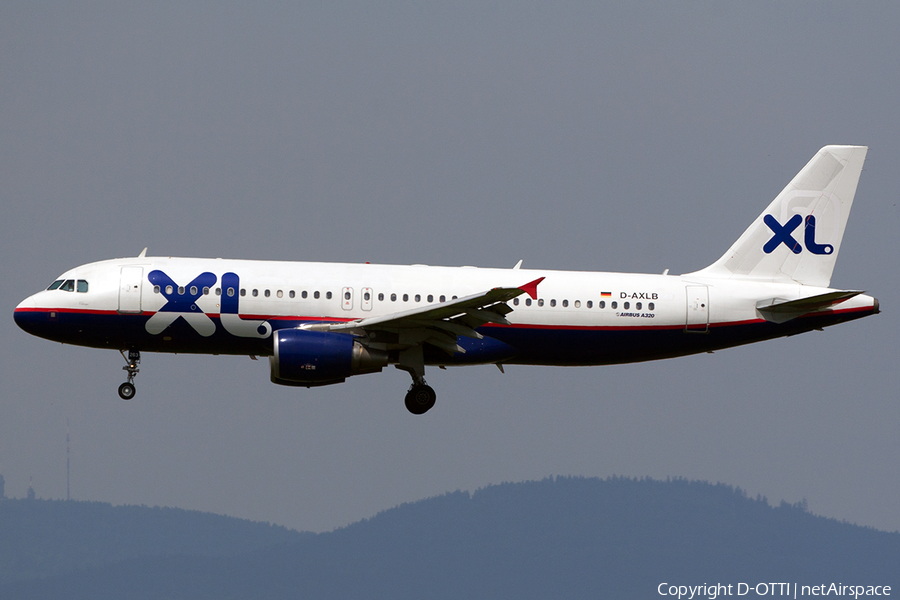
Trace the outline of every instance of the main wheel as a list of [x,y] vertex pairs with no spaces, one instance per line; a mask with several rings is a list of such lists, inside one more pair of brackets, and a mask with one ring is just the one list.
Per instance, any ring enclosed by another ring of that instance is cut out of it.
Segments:
[[124,400],[129,400],[133,398],[136,392],[135,386],[131,383],[125,382],[119,386],[118,391],[119,396]]
[[429,410],[434,406],[436,399],[436,393],[430,386],[423,384],[416,385],[406,394],[405,401],[406,408],[411,413],[417,415],[423,414]]

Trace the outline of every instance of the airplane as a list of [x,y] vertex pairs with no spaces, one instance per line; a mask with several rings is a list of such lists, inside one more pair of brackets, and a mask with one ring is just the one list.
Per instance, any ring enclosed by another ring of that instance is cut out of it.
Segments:
[[152,257],[146,255],[93,262],[64,272],[46,289],[23,300],[14,311],[15,322],[29,334],[67,344],[118,350],[126,361],[127,380],[117,389],[121,399],[133,399],[141,352],[227,354],[269,357],[271,382],[282,385],[312,387],[339,383],[351,376],[382,371],[389,364],[409,373],[413,381],[404,399],[410,413],[423,414],[434,406],[437,393],[425,382],[425,368],[483,364],[508,365],[612,365],[690,355],[801,333],[879,313],[879,302],[862,291],[829,288],[831,277],[867,151],[866,146],[827,146],[821,149],[718,260],[702,270],[680,275],[566,271],[520,268],[487,268]]

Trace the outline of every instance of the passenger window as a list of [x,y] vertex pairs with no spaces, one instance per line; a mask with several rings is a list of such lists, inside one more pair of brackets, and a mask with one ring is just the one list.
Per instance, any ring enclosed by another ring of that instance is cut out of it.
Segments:
[[173,293],[173,286],[171,285],[167,285],[166,288],[166,295],[172,295]]
[[155,285],[153,288],[153,293],[158,294],[160,293],[160,287],[159,285]]
[[526,298],[525,302],[526,306],[531,306],[532,302],[532,299],[530,298]]
[[278,290],[276,294],[278,298],[282,298],[283,296],[283,292],[282,290]]
[[417,303],[421,301],[421,296],[418,294],[416,294],[414,298]]
[[203,289],[203,295],[209,295],[210,289],[207,285]]
[[604,300],[603,302],[602,300],[598,303],[598,307],[601,309],[605,308],[606,304]]
[[433,301],[433,295],[429,294],[427,298],[427,302],[430,303],[434,302]]
[[77,280],[76,284],[77,286],[76,291],[80,293],[84,293],[88,292],[88,282],[85,280]]
[[538,299],[537,303],[539,307],[543,307],[544,305],[544,299]]
[[178,289],[178,294],[180,295],[184,295],[185,290],[184,286],[179,286]]
[[63,280],[55,280],[47,289],[48,291],[57,289],[63,284]]
[[193,295],[198,295],[198,288],[195,286],[191,286],[190,290],[190,294]]
[[235,294],[235,288],[231,287],[228,287],[226,291],[228,297],[233,297]]
[[220,296],[221,294],[221,288],[218,288],[218,286],[215,290],[215,294],[216,296]]
[[[344,294],[344,298],[345,300],[349,300],[351,299],[351,295],[349,291],[346,291]],[[368,294],[366,294],[366,300],[368,300]]]
[[384,299],[384,295],[383,293],[379,293],[378,295],[378,299],[379,301],[383,301]]
[[611,302],[611,307],[612,309],[616,309],[617,307],[617,303],[618,302],[615,301]]
[[245,288],[241,288],[239,293],[240,293],[241,298],[246,296],[246,290]]
[[452,300],[454,300],[458,299],[458,296],[454,295],[452,296]]
[[513,300],[513,304],[517,306],[519,305],[519,298],[514,298]]
[[574,303],[574,307],[576,308],[580,308],[581,304],[580,300],[576,300]]
[[370,301],[371,299],[371,295],[369,292],[365,292],[364,295],[364,300],[366,301]]
[[636,302],[636,310],[641,310],[642,306],[642,303],[638,302],[637,304]]
[[439,299],[440,302],[443,303],[446,301],[446,297],[443,295],[441,295]]
[[653,304],[652,302],[648,304],[648,309],[652,311],[653,309],[654,311],[655,307],[654,302]]
[[308,297],[308,292],[304,290],[305,291],[302,291],[301,296],[304,300],[305,299]]
[[59,289],[70,292],[74,291],[74,280],[65,280],[64,282]]
[[315,291],[313,294],[314,299],[319,299],[320,297],[320,293],[319,291]]
[[270,298],[270,290],[268,289],[267,288],[264,292],[264,296],[268,298],[269,296]]
[[397,296],[396,293],[392,293],[390,297],[391,301],[393,302],[397,300]]
[[630,304],[629,302],[625,302],[623,307],[626,311],[627,310],[630,308]]
[[253,297],[257,297],[258,295],[258,289],[253,289],[251,293]]
[[568,307],[568,301],[569,300],[565,299],[562,302],[562,306],[564,307]]
[[555,307],[556,305],[556,301],[555,299],[551,299],[550,304],[551,307]]
[[326,291],[326,299],[332,299],[332,292],[328,291],[327,293]]
[[290,290],[289,293],[289,298],[293,299],[295,296],[296,295],[294,290]]
[[407,302],[409,298],[408,294],[403,294],[403,296],[402,298],[404,302]]
[[590,309],[594,306],[593,305],[592,301],[588,300],[587,302],[586,300],[586,306],[589,310]]

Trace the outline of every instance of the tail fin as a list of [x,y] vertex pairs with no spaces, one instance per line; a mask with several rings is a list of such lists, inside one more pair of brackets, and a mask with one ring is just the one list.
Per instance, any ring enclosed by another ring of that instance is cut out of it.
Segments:
[[868,147],[862,146],[826,146],[819,151],[719,260],[695,274],[704,276],[745,278],[767,281],[794,281],[808,285],[828,288]]

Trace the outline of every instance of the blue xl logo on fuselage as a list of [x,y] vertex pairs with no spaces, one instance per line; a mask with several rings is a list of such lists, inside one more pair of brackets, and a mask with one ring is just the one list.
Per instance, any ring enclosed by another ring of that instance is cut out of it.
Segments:
[[[783,243],[795,254],[801,253],[803,246],[793,237],[792,233],[805,219],[797,213],[782,226],[773,216],[766,214],[763,219],[765,223],[772,231],[773,235],[763,247],[764,252],[768,254],[772,253]],[[813,215],[808,215],[805,220],[804,234],[804,244],[807,250],[813,254],[820,255],[828,255],[834,252],[834,247],[830,244],[819,245],[815,240],[816,220]]]
[[196,301],[216,283],[217,279],[215,274],[208,272],[202,273],[185,286],[178,286],[167,274],[159,270],[153,270],[148,275],[148,279],[151,283],[160,288],[160,293],[166,298],[167,302],[158,312],[203,312],[195,305]]
[[[215,322],[196,304],[200,297],[208,294],[210,289],[219,280],[215,274],[208,272],[202,273],[185,286],[178,286],[167,274],[160,270],[153,270],[148,275],[148,279],[168,301],[148,319],[144,328],[153,335],[160,334],[177,319],[182,318],[202,336],[208,337],[214,334],[216,330]],[[216,292],[221,293],[219,321],[226,332],[238,337],[253,337],[264,338],[269,336],[272,330],[271,326],[266,320],[244,320],[239,315],[239,299],[237,294],[240,284],[239,277],[234,273],[225,273],[222,277],[223,290]]]

